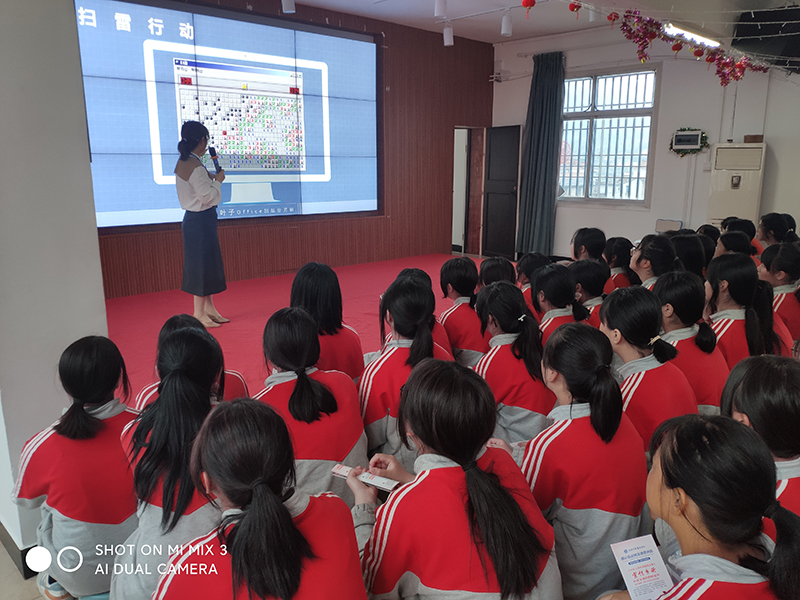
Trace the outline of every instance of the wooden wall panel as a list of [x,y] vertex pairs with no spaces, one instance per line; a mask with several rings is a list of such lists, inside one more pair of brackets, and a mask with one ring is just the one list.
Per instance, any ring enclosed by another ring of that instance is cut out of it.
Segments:
[[[437,252],[449,252],[451,247],[453,131],[456,126],[481,128],[491,126],[493,50],[492,45],[457,38],[453,47],[445,48],[439,34],[341,13],[298,5],[294,19],[384,35],[383,61],[382,118],[378,124],[383,150],[379,160],[382,167],[383,215],[376,216],[290,217],[220,221],[219,234],[228,281],[256,278],[294,271],[311,259],[337,266]],[[108,298],[178,288],[181,280],[182,256],[180,224],[100,229],[99,234],[105,291]],[[249,0],[255,15],[280,16],[280,0]],[[224,0],[205,4],[239,10],[243,3],[236,0]]]
[[470,134],[469,183],[467,238],[465,253],[476,254],[481,254],[484,189],[485,157],[485,143],[486,133],[484,129],[471,129]]

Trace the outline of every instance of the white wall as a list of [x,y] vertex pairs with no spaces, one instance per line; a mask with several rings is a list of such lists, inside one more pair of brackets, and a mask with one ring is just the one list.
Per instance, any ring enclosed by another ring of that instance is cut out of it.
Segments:
[[[62,0],[4,0],[0,22],[0,127],[5,142],[0,180],[0,414],[0,520],[20,548],[34,543],[39,511],[19,511],[9,500],[22,446],[27,439],[56,420],[68,401],[57,381],[56,367],[60,354],[69,343],[87,334],[106,334],[105,309],[90,172],[87,134],[73,3]],[[124,135],[124,124],[120,122],[120,135]]]
[[[783,76],[748,72],[740,82],[722,88],[712,68],[709,72],[705,60],[698,61],[685,49],[677,59],[665,43],[657,41],[650,52],[650,60],[642,68],[659,65],[659,90],[655,114],[656,136],[652,148],[653,176],[649,208],[587,205],[559,202],[557,209],[554,253],[569,255],[569,241],[576,228],[587,226],[600,227],[609,236],[623,235],[633,240],[652,232],[658,218],[683,220],[686,227],[695,228],[706,222],[710,180],[708,168],[709,152],[681,158],[668,150],[669,142],[675,130],[682,127],[696,127],[705,131],[711,143],[730,139],[741,143],[744,134],[765,134],[768,153],[761,213],[783,206],[782,212],[800,213],[795,191],[800,187],[800,172],[795,159],[800,138],[800,122],[795,117],[800,106],[800,89],[794,79],[787,82]],[[519,57],[518,53],[541,53],[561,50],[565,53],[567,76],[593,70],[623,69],[639,65],[635,45],[623,38],[618,30],[606,26],[595,30],[495,45],[495,60],[503,60],[503,71],[511,71],[510,80],[494,84],[493,126],[525,123],[533,63],[531,57]]]

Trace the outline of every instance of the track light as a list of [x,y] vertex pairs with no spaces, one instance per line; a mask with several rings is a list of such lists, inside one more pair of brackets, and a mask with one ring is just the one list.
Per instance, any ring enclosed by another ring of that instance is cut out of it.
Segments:
[[291,14],[295,13],[295,4],[294,0],[282,0],[282,12],[285,14]]
[[512,17],[510,11],[506,10],[502,19],[501,30],[501,36],[506,37],[511,37],[512,33]]
[[453,29],[449,22],[447,22],[443,30],[444,44],[445,47],[454,46],[454,38]]
[[447,0],[435,0],[434,17],[437,18],[446,18]]

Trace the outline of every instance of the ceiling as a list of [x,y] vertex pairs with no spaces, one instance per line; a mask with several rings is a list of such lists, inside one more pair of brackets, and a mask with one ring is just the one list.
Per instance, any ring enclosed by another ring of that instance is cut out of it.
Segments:
[[[724,42],[731,37],[739,12],[761,9],[789,4],[791,0],[640,0],[634,3],[621,0],[594,0],[585,3],[577,15],[569,10],[569,0],[538,0],[526,20],[526,11],[521,5],[521,0],[447,0],[447,15],[456,36],[494,44],[504,42],[577,31],[597,27],[611,27],[606,15],[614,11],[621,15],[628,9],[638,9],[643,16],[649,16],[660,20],[677,22]],[[445,19],[434,18],[434,0],[299,0],[301,4],[343,12],[437,32],[442,31]],[[512,37],[500,36],[501,24],[505,9],[510,9],[513,23]],[[596,9],[592,18],[592,7]]]

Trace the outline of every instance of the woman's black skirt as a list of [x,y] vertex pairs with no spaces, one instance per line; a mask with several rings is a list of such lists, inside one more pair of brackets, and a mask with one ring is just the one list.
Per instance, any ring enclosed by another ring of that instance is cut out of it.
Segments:
[[186,211],[182,224],[184,261],[183,272],[182,291],[198,296],[206,296],[219,293],[227,289],[217,229],[217,216],[216,207],[211,208],[200,212]]

